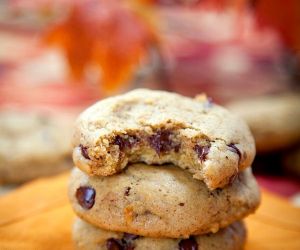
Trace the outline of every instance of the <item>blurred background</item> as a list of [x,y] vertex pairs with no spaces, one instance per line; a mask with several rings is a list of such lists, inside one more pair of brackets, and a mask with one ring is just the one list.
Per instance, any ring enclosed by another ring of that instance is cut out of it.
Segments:
[[300,206],[300,20],[300,0],[294,0],[96,0],[1,0],[0,5],[0,174],[1,192],[5,192],[24,182],[43,176],[52,175],[72,167],[70,139],[73,121],[80,112],[97,100],[133,89],[142,87],[172,91],[191,96],[204,92],[216,103],[224,105],[245,119],[254,134],[257,146],[257,157],[254,164],[254,172],[261,186],[282,196],[289,198],[293,204]]

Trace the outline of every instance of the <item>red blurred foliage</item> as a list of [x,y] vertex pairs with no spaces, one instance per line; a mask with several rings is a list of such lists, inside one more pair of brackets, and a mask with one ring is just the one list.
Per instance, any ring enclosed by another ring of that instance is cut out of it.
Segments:
[[[90,0],[86,1],[76,0],[71,5],[71,10],[67,18],[62,22],[52,28],[47,37],[49,42],[57,44],[62,47],[68,61],[72,75],[77,79],[81,79],[85,74],[87,69],[91,64],[101,69],[101,85],[105,91],[110,92],[117,90],[120,86],[129,81],[132,76],[140,64],[140,62],[147,54],[149,47],[157,43],[158,27],[150,27],[149,23],[154,19],[156,8],[148,8],[150,5],[163,6],[187,7],[198,8],[202,10],[208,9],[221,12],[227,8],[231,8],[238,12],[237,19],[237,24],[241,20],[245,13],[250,11],[256,15],[257,21],[260,27],[268,26],[277,30],[282,37],[285,44],[300,56],[300,0],[289,0],[285,1],[275,0],[162,0],[139,0],[123,1],[113,0],[109,1],[101,0]],[[161,24],[156,19],[156,24]],[[135,8],[138,4],[140,8]]]
[[257,17],[257,21],[261,27],[270,26],[274,28],[279,32],[285,43],[291,50],[298,54],[300,60],[300,0],[288,0],[284,1],[280,0],[256,0],[254,6]]

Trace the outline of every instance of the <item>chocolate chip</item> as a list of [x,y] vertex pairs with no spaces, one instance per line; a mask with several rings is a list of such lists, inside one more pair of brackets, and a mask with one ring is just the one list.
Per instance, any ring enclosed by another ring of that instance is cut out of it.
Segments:
[[235,153],[238,154],[239,158],[239,162],[241,158],[241,156],[242,156],[240,151],[236,146],[235,144],[231,143],[228,145],[226,146],[228,146],[230,151]]
[[121,243],[118,239],[111,238],[107,240],[106,243],[106,248],[109,250],[122,250],[124,249]]
[[82,153],[83,157],[90,160],[90,158],[88,154],[88,150],[87,152],[88,147],[86,147],[81,144],[79,146],[81,150],[81,155]]
[[132,241],[140,237],[141,236],[133,234],[125,233],[123,235],[123,239],[127,242]]
[[131,187],[127,187],[124,193],[125,196],[129,196],[130,194]]
[[125,147],[125,142],[122,137],[121,137],[118,135],[115,137],[114,144],[118,145],[120,150],[122,151]]
[[125,250],[134,250],[135,246],[133,242],[135,239],[139,238],[139,236],[134,234],[124,233],[123,235],[122,242],[124,249]]
[[173,142],[171,138],[172,132],[168,130],[160,130],[148,138],[149,143],[151,146],[156,152],[156,153],[160,155],[162,153],[169,151],[173,149],[177,152],[179,151],[180,147],[180,145]]
[[209,154],[210,146],[204,146],[196,145],[195,144],[194,149],[196,152],[201,162],[205,161],[207,158],[208,152]]
[[106,241],[106,246],[108,250],[134,250],[135,247],[133,241],[140,237],[137,235],[126,233],[124,233],[122,238],[121,240],[119,239],[111,238]]
[[179,245],[179,250],[198,250],[198,245],[195,239],[193,238],[195,237],[191,237],[188,239],[184,239],[180,241],[178,245]]
[[118,134],[115,138],[113,143],[116,145],[118,145],[120,150],[122,151],[128,148],[132,148],[139,140],[136,136],[129,136],[125,138],[126,137],[122,137],[119,135]]
[[175,152],[178,153],[180,149],[181,145],[179,144],[175,146],[174,149]]
[[179,202],[179,206],[184,206],[185,204],[181,202],[180,204]]
[[95,197],[96,193],[94,189],[91,187],[85,186],[81,186],[83,187],[79,187],[76,191],[76,197],[78,202],[83,208],[87,209],[91,209],[93,206],[95,202]]

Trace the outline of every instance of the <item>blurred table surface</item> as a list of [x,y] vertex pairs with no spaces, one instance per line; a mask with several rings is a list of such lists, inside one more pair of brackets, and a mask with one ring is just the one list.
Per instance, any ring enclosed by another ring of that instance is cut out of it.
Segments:
[[[71,234],[72,222],[75,216],[68,201],[67,194],[67,188],[69,173],[64,173],[60,175],[36,180],[26,184],[0,198],[0,249],[12,249],[16,250],[23,249],[73,249]],[[300,249],[300,209],[292,206],[287,200],[278,197],[262,189],[262,204],[255,214],[249,216],[246,220],[248,231],[248,238],[245,250],[269,250],[284,249],[293,250]]]

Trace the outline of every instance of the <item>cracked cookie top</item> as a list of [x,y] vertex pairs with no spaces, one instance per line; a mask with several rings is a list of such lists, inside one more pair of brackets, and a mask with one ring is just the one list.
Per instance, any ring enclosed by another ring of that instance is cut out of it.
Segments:
[[159,164],[172,163],[192,173],[194,178],[204,181],[209,188],[213,189],[224,186],[232,181],[239,171],[251,165],[255,154],[254,140],[247,126],[242,120],[225,109],[213,103],[204,95],[198,96],[194,99],[186,97],[173,93],[162,91],[155,91],[144,89],[138,89],[125,94],[108,98],[98,102],[82,113],[76,123],[73,141],[73,159],[76,166],[90,175],[108,176],[120,172],[129,162],[144,162],[148,164]]

